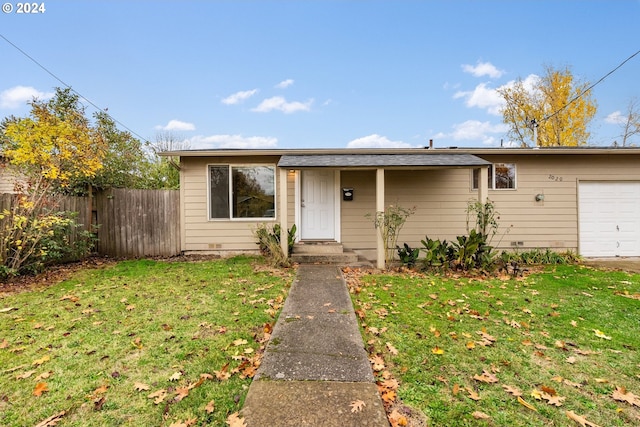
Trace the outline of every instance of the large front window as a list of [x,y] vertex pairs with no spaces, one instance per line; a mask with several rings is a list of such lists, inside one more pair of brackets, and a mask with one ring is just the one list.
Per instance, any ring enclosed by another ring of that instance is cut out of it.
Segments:
[[210,219],[262,218],[275,218],[275,167],[262,165],[209,165],[209,176],[210,206],[209,212]]

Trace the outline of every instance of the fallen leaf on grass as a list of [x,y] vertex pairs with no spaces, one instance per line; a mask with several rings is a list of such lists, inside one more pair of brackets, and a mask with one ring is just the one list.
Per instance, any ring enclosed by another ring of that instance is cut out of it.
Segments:
[[182,376],[182,373],[178,371],[171,375],[171,378],[170,376],[169,381],[175,381],[179,380]]
[[387,348],[392,355],[398,355],[399,353],[399,352],[391,343],[387,342],[386,345]]
[[32,363],[33,366],[39,366],[46,362],[50,360],[50,356],[46,355],[41,358],[34,361]]
[[228,370],[229,363],[227,363],[218,371],[214,371],[215,376],[218,380],[223,381],[228,379],[232,376],[231,375],[227,370]]
[[566,411],[566,414],[568,418],[578,423],[583,427],[601,427],[591,422],[590,422],[583,417],[579,415],[578,415],[572,411]]
[[237,347],[237,346],[241,346],[247,344],[248,342],[247,340],[243,339],[235,339],[232,344]]
[[403,427],[408,425],[408,421],[406,417],[405,416],[400,414],[395,408],[388,416],[389,422],[390,422],[392,427]]
[[239,417],[239,412],[236,412],[230,415],[229,415],[226,421],[226,422],[229,426],[230,427],[247,427],[243,417]]
[[485,370],[482,371],[484,372],[480,375],[477,374],[473,376],[473,380],[474,379],[478,381],[490,384],[499,382],[498,378],[493,374],[492,373]]
[[518,402],[523,406],[533,411],[537,412],[537,409],[532,405],[525,401],[522,397],[518,396],[517,399]]
[[37,424],[35,427],[55,427],[60,420],[61,422],[62,416],[63,418],[66,413],[67,412],[63,410],[57,414],[51,416]]
[[605,333],[597,329],[593,329],[594,332],[597,337],[602,338],[607,340],[611,340],[611,337],[606,335]]
[[522,392],[520,390],[515,387],[507,385],[502,385],[503,389],[508,393],[516,397],[522,396]]
[[35,377],[35,381],[40,381],[40,380],[49,378],[53,373],[53,371],[46,371]]
[[625,387],[616,387],[616,390],[613,392],[612,397],[615,400],[629,403],[629,404],[640,407],[640,397],[632,393],[627,391]]
[[492,418],[488,415],[480,411],[474,411],[472,414],[472,416],[476,419],[489,419]]
[[209,414],[211,414],[215,409],[215,404],[214,400],[210,400],[205,407],[205,411]]
[[23,374],[16,376],[16,379],[24,379],[28,378],[36,372],[35,370],[31,370],[31,371],[24,372]]
[[395,391],[391,390],[384,392],[381,396],[382,400],[387,403],[393,403],[396,399],[396,395]]
[[361,412],[366,405],[364,401],[360,400],[354,400],[356,401],[352,401],[350,405],[352,414],[353,413],[357,413]]
[[138,382],[137,381],[134,385],[135,390],[138,391],[145,391],[150,390],[150,386],[146,384]]
[[185,421],[180,420],[175,422],[169,425],[171,426],[168,427],[189,427],[194,426],[197,422],[197,418],[193,417],[195,418],[185,420]]
[[480,399],[480,398],[479,394],[470,388],[468,387],[465,388],[465,389],[469,395],[469,398],[473,399],[471,400],[479,401]]
[[369,360],[372,365],[372,369],[376,372],[378,372],[384,369],[385,367],[384,359],[378,355],[372,356]]
[[182,400],[189,395],[190,388],[186,387],[179,387],[177,388],[176,389],[176,395],[174,398],[175,401],[178,402]]
[[34,389],[33,394],[33,395],[38,397],[41,396],[43,392],[48,392],[49,390],[47,384],[43,382],[39,382],[41,383],[37,383]]
[[439,355],[440,355],[444,354],[444,350],[441,348],[437,346],[430,351],[434,354]]
[[148,395],[147,397],[151,399],[154,399],[154,404],[158,404],[162,402],[163,402],[167,395],[167,390],[165,389],[161,389]]

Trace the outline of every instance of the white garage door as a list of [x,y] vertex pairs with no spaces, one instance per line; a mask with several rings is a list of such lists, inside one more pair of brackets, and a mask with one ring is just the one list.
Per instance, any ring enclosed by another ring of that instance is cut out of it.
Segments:
[[579,193],[580,255],[588,257],[635,256],[640,256],[640,182],[581,182],[579,186]]

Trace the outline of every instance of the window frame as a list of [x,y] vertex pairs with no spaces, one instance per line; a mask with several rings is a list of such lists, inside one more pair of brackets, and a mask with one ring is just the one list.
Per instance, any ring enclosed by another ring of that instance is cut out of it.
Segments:
[[[513,191],[517,190],[517,167],[516,163],[498,162],[500,163],[493,163],[489,166],[488,175],[489,182],[488,189],[498,191]],[[513,170],[513,187],[497,188],[496,185],[496,165],[504,165],[508,167]],[[476,183],[479,179],[479,169],[472,169],[471,178],[471,189],[474,191],[478,190],[478,186]]]
[[[276,221],[278,213],[277,176],[277,165],[272,163],[211,163],[206,165],[207,195],[207,215],[208,221],[220,222],[221,221],[238,221],[242,222],[253,221],[263,222],[268,221]],[[233,192],[234,179],[233,181],[234,168],[251,168],[254,167],[268,167],[272,168],[273,176],[273,195],[274,215],[266,217],[234,217]],[[212,206],[211,167],[226,167],[228,175],[228,190],[227,194],[228,202],[228,217],[212,217]]]

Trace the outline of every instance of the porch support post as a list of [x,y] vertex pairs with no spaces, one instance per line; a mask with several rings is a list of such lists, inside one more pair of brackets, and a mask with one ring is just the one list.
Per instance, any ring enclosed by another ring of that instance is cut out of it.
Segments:
[[481,167],[479,170],[478,194],[478,201],[483,204],[487,203],[488,197],[488,167]]
[[[385,172],[383,168],[378,168],[376,171],[376,218],[383,214],[385,209]],[[386,254],[385,254],[383,238],[379,230],[376,228],[377,244],[377,268],[382,269],[386,268],[385,262]]]
[[279,211],[280,233],[280,241],[281,249],[286,260],[288,257],[288,233],[287,202],[288,196],[287,192],[288,186],[287,178],[288,176],[287,169],[281,167],[279,170]]

